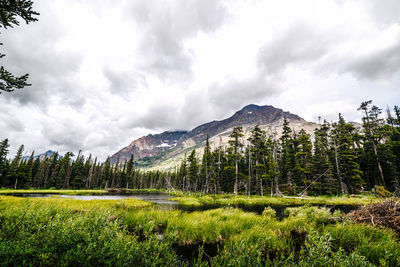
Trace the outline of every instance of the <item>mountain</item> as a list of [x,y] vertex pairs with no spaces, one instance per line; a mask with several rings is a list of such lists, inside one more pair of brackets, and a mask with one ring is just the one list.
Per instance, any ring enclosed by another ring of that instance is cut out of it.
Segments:
[[135,159],[140,159],[142,158],[155,156],[161,153],[177,146],[183,135],[188,133],[185,131],[175,131],[171,132],[167,131],[160,134],[151,135],[144,136],[134,141],[126,147],[122,149],[113,155],[110,159],[113,164],[119,159],[121,163],[121,161],[129,160],[133,152]]
[[251,104],[238,111],[229,118],[219,121],[214,121],[203,124],[189,131],[169,131],[158,134],[144,136],[134,141],[110,157],[112,164],[118,160],[122,162],[129,159],[133,153],[138,165],[144,168],[172,169],[183,159],[184,155],[194,149],[198,150],[198,155],[201,154],[207,136],[209,136],[211,146],[226,145],[233,128],[237,126],[242,126],[245,134],[243,140],[246,140],[250,134],[251,129],[257,124],[269,134],[281,134],[283,122],[285,118],[290,122],[291,127],[295,130],[305,129],[308,133],[312,134],[313,130],[317,125],[306,121],[297,115],[282,110],[269,105],[261,106]]
[[[39,159],[44,159],[42,158],[48,157],[48,158],[52,156],[52,155],[56,153],[57,152],[51,151],[53,150],[49,150],[45,152],[37,155],[34,155],[34,159],[41,158]],[[22,159],[23,161],[28,160],[29,160],[30,156],[24,156]],[[62,156],[58,155],[59,158]]]

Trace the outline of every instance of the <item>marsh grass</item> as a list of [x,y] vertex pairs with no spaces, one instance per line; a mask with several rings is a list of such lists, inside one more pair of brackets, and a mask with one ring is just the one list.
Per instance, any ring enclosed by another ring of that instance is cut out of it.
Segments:
[[297,206],[310,204],[311,205],[365,205],[384,201],[384,199],[377,198],[373,196],[345,197],[330,197],[326,196],[302,198],[289,198],[275,197],[263,196],[265,197],[257,196],[252,196],[250,197],[241,195],[236,197],[231,195],[207,195],[205,196],[177,196],[170,199],[173,201],[177,201],[182,205],[190,206],[213,205],[229,206],[242,205],[246,206],[259,205],[274,205]]
[[187,265],[198,266],[373,266],[400,266],[400,249],[399,240],[391,230],[376,228],[369,225],[357,224],[345,220],[338,223],[331,217],[344,217],[338,212],[332,214],[329,209],[312,206],[292,207],[285,210],[286,216],[281,220],[277,219],[275,210],[267,208],[260,214],[245,211],[231,207],[220,208],[204,211],[186,212],[178,210],[168,211],[154,209],[150,203],[135,199],[113,200],[93,200],[87,201],[56,198],[38,198],[30,199],[7,196],[0,196],[0,265],[35,265],[48,266],[52,265],[69,266],[86,265],[183,266]]
[[35,265],[49,266],[53,265],[66,266],[72,266],[113,265],[120,266],[134,263],[138,265],[156,265],[175,266],[177,262],[176,256],[167,243],[159,244],[156,239],[149,239],[145,242],[139,242],[132,236],[125,234],[124,226],[111,210],[98,207],[98,203],[84,204],[88,211],[76,211],[77,203],[73,203],[70,207],[66,207],[57,199],[36,200],[32,201],[23,199],[8,197],[0,197],[0,259],[1,265],[12,265],[16,266]]

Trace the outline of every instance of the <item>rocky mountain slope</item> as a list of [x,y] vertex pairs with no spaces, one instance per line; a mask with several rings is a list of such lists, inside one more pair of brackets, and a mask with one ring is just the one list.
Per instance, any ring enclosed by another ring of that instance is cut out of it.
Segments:
[[191,149],[196,149],[200,156],[207,136],[209,136],[211,148],[221,145],[226,146],[228,142],[229,136],[235,126],[243,126],[245,135],[243,140],[246,140],[249,135],[252,128],[257,124],[262,128],[270,135],[280,135],[282,130],[283,121],[285,118],[289,121],[292,128],[297,131],[303,128],[311,134],[317,125],[306,121],[300,117],[296,115],[271,106],[248,105],[227,119],[219,121],[213,121],[199,126],[190,131],[182,131],[166,132],[159,134],[145,136],[133,141],[131,144],[114,154],[111,158],[111,162],[115,163],[119,158],[119,162],[128,160],[133,153],[137,162],[142,168],[151,169],[172,169],[180,163],[186,153],[190,153]]

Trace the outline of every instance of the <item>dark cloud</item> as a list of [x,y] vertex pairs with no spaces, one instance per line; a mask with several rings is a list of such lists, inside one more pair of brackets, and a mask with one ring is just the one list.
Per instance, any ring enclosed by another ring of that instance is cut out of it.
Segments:
[[121,94],[125,96],[129,93],[134,91],[140,88],[148,88],[147,80],[145,75],[138,73],[134,71],[131,72],[118,70],[113,69],[108,66],[103,68],[103,72],[104,76],[109,80],[110,86],[109,85],[110,91],[114,94]]
[[349,59],[341,68],[341,72],[346,73],[350,73],[360,79],[374,80],[379,79],[384,79],[388,78],[392,76],[400,71],[400,37],[399,42],[388,47],[384,49],[378,49],[367,54],[359,55],[349,55]]
[[191,78],[191,66],[194,59],[190,50],[185,49],[184,45],[184,41],[191,37],[194,37],[199,31],[206,32],[210,32],[215,30],[222,25],[223,20],[227,17],[227,11],[222,5],[222,1],[216,0],[198,0],[176,1],[165,1],[150,0],[146,1],[136,1],[132,3],[127,15],[134,18],[137,22],[142,32],[143,37],[141,42],[140,49],[144,57],[144,61],[141,67],[163,79],[168,79],[179,80]]
[[84,147],[84,141],[88,133],[87,129],[85,129],[78,124],[74,121],[70,119],[65,119],[62,121],[55,121],[42,125],[42,135],[51,147],[55,147],[62,151],[78,151]]
[[272,37],[270,42],[260,49],[258,57],[258,63],[265,73],[269,75],[283,71],[288,67],[295,64],[300,65],[308,63],[312,63],[318,60],[328,52],[337,35],[332,35],[319,29],[314,25],[300,21],[298,21],[290,25],[288,29]]
[[150,130],[158,131],[170,128],[174,126],[179,119],[178,115],[179,111],[171,105],[161,103],[157,103],[151,105],[144,114],[134,117],[130,117],[125,120],[123,124],[123,128],[136,128],[143,127]]
[[231,80],[223,84],[215,84],[209,88],[209,94],[207,100],[211,103],[218,109],[224,110],[231,109],[235,110],[239,109],[243,107],[243,103],[257,103],[261,100],[265,99],[279,92],[279,89],[275,81],[260,74],[255,77],[243,80]]
[[[299,21],[297,21],[285,30],[279,33],[260,49],[257,61],[260,69],[266,76],[279,75],[290,67],[309,70],[316,74],[343,74],[347,73],[352,75],[358,79],[373,80],[388,78],[400,71],[400,30],[394,27],[393,30],[397,30],[397,40],[392,44],[383,48],[378,47],[366,49],[369,45],[366,41],[358,43],[351,35],[345,33],[339,28],[319,28],[319,26]],[[351,49],[340,51],[340,46],[350,42],[358,44]]]

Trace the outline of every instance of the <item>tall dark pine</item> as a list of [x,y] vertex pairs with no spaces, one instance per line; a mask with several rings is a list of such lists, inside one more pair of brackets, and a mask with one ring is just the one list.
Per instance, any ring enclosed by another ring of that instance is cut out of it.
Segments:
[[313,167],[312,174],[315,184],[314,188],[318,190],[319,193],[327,194],[331,194],[336,193],[335,190],[337,187],[332,176],[333,176],[333,167],[330,158],[331,151],[330,150],[329,134],[330,130],[330,126],[328,122],[324,121],[322,125],[314,130],[315,141],[314,144]]
[[8,173],[6,178],[9,184],[9,185],[13,185],[15,189],[18,187],[18,181],[22,182],[21,181],[25,176],[24,170],[21,168],[20,164],[22,159],[22,155],[24,150],[24,145],[21,145],[19,148],[15,157],[11,163],[9,169]]
[[297,140],[298,144],[297,149],[295,156],[295,167],[294,169],[295,177],[294,181],[297,186],[301,185],[306,187],[311,181],[311,174],[313,167],[312,156],[312,152],[313,146],[309,135],[302,129],[299,133]]
[[135,170],[134,165],[134,155],[133,152],[127,164],[126,173],[126,188],[130,188],[129,187],[130,182],[132,187],[134,184],[134,180],[133,182]]
[[210,178],[212,166],[212,159],[211,150],[209,142],[209,137],[207,136],[205,145],[204,150],[201,167],[201,174],[203,187],[203,191],[207,194],[209,193],[210,187]]
[[337,149],[337,162],[338,172],[341,178],[346,185],[350,193],[356,193],[360,191],[364,182],[361,177],[362,172],[361,172],[359,164],[357,161],[357,156],[355,152],[354,146],[354,142],[353,137],[355,128],[352,124],[346,123],[344,119],[340,113],[338,123],[333,125],[332,136],[336,143]]
[[252,129],[251,134],[249,140],[251,144],[251,155],[252,155],[251,159],[253,163],[255,163],[252,167],[254,168],[255,172],[255,177],[260,189],[259,193],[260,191],[261,196],[263,196],[263,174],[265,174],[265,165],[266,161],[265,154],[266,151],[265,142],[266,141],[265,132],[257,125]]
[[[358,109],[363,111],[364,113],[363,121],[363,125],[365,137],[367,143],[369,142],[372,146],[373,152],[378,170],[380,178],[382,185],[386,187],[386,184],[381,162],[378,153],[378,145],[382,138],[382,135],[380,131],[383,125],[383,120],[378,117],[381,113],[381,109],[373,105],[371,107],[372,100],[368,100],[370,101],[363,102]],[[364,145],[367,147],[369,146]]]
[[192,189],[192,190],[196,192],[197,190],[198,175],[199,169],[197,162],[197,159],[195,150],[193,149],[187,160],[189,166],[188,167],[188,187],[187,189],[189,192],[191,187]]
[[5,177],[7,173],[9,163],[7,157],[7,156],[9,152],[9,146],[8,139],[4,139],[0,144],[0,186],[4,186],[5,184]]
[[280,151],[279,162],[280,178],[281,182],[285,184],[287,189],[288,189],[289,193],[294,193],[292,181],[292,177],[293,173],[292,171],[293,167],[291,160],[293,152],[293,144],[292,131],[289,125],[289,122],[285,117],[283,125],[282,134],[280,138]]
[[33,177],[32,173],[33,169],[34,161],[34,151],[33,151],[26,165],[26,169],[25,171],[26,177],[24,185],[25,188],[32,187]]
[[[240,127],[235,127],[229,137],[232,138],[228,141],[233,151],[233,156],[235,160],[235,178],[234,189],[234,193],[237,197],[238,193],[238,163],[240,155],[239,154],[240,150],[243,146],[242,142],[241,141],[241,137],[243,137],[243,128],[239,126]],[[250,184],[249,187],[250,189]]]

